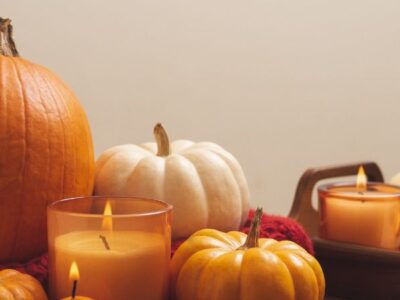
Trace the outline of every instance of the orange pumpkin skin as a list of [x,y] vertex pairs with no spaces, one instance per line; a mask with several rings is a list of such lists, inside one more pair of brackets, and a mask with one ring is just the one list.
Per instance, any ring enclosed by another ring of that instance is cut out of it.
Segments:
[[[0,55],[0,235],[1,239],[0,262],[20,262],[41,254],[47,250],[46,207],[50,203],[63,198],[92,194],[94,177],[94,157],[92,140],[89,126],[85,113],[72,92],[57,76],[47,69],[17,56]],[[4,23],[4,19],[0,19],[0,28]],[[1,29],[0,34],[5,34]]]
[[1,271],[0,272],[0,299],[5,300],[16,300],[20,299],[29,300],[48,300],[45,292],[40,284],[36,279],[29,275],[21,273],[15,270],[6,269]]
[[178,248],[171,262],[171,283],[174,300],[317,300],[324,300],[325,282],[323,272],[317,260],[310,255],[300,246],[290,241],[283,241],[279,242],[275,240],[262,238],[258,240],[259,246],[246,249],[240,247],[246,243],[247,236],[243,233],[234,231],[226,233],[211,229],[203,229],[194,234]]

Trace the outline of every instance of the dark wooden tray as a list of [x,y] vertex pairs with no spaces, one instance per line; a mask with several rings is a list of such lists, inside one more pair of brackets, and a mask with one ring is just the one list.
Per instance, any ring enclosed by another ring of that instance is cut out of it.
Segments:
[[313,240],[316,256],[323,268],[326,279],[327,295],[348,299],[381,300],[400,299],[400,251],[392,251],[344,243],[323,240],[318,237],[319,217],[318,211],[312,207],[312,197],[314,188],[320,180],[345,176],[356,175],[360,165],[363,165],[369,181],[383,182],[383,175],[378,165],[373,162],[360,162],[349,164],[308,169],[304,173],[298,183],[294,200],[289,216],[300,222]]

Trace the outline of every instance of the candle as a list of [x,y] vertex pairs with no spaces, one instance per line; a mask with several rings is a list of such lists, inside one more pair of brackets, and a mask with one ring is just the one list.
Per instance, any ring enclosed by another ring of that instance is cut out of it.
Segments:
[[[168,259],[166,255],[164,236],[142,232],[116,232],[94,231],[70,232],[55,239],[55,268],[57,272],[55,286],[57,299],[66,295],[70,294],[70,287],[64,284],[68,277],[67,269],[74,259],[79,265],[81,276],[79,287],[80,294],[89,295],[97,300],[110,299],[136,299],[164,299],[166,281],[165,277]],[[106,248],[100,236],[104,236],[109,244],[110,250]]]
[[400,188],[398,187],[381,183],[368,183],[364,171],[360,168],[356,184],[342,184],[324,185],[318,189],[320,210],[320,236],[326,239],[388,249],[399,249],[400,243],[400,233],[399,229],[400,221]]
[[[168,298],[168,280],[170,249],[170,217],[162,216],[161,212],[148,213],[146,209],[149,200],[141,200],[145,203],[131,204],[140,207],[140,213],[135,216],[135,222],[131,221],[129,215],[118,218],[118,214],[112,214],[110,201],[104,204],[104,213],[100,219],[97,215],[68,213],[60,219],[60,211],[56,212],[53,216],[49,216],[50,226],[61,226],[67,228],[72,225],[82,229],[80,230],[62,230],[63,234],[56,234],[49,232],[53,239],[49,240],[50,266],[50,287],[52,299],[61,299],[71,295],[71,286],[67,283],[71,264],[74,260],[79,266],[79,294],[87,296],[97,300],[107,300],[111,299],[126,300],[136,299],[145,300],[163,300]],[[119,213],[129,211],[130,202],[124,201],[120,203],[113,201],[113,205]],[[170,205],[163,213],[170,212]],[[80,299],[76,297],[72,299]]]
[[70,300],[68,299],[75,300],[95,300],[92,298],[80,296],[76,296],[77,286],[80,277],[79,274],[79,270],[76,262],[74,260],[71,265],[69,274],[69,278],[72,283],[72,286],[71,297],[69,297],[61,299],[62,300]]

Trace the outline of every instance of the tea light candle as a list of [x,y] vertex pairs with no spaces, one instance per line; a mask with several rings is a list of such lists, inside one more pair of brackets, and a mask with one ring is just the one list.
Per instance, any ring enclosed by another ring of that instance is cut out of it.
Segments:
[[398,187],[381,183],[368,183],[363,169],[360,168],[357,180],[357,184],[338,184],[324,185],[318,189],[319,196],[320,226],[320,236],[326,239],[388,249],[399,249],[400,243],[400,188]]
[[79,274],[79,270],[76,262],[74,261],[73,261],[70,268],[69,274],[69,278],[72,283],[72,288],[71,297],[69,297],[61,299],[62,300],[70,300],[68,299],[75,300],[95,300],[93,299],[88,297],[76,296],[77,285],[80,277]]

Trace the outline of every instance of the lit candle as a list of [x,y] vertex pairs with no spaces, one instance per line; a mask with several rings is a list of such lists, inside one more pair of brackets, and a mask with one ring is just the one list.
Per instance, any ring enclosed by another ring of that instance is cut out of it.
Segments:
[[389,249],[399,249],[400,243],[400,188],[398,187],[381,183],[369,183],[362,167],[360,167],[356,184],[340,184],[324,185],[318,189],[320,210],[320,237],[327,239]]
[[88,297],[76,296],[77,286],[79,279],[79,270],[76,262],[74,261],[73,261],[70,268],[69,276],[70,280],[72,283],[72,288],[71,297],[64,298],[61,300],[93,300],[93,299]]
[[97,300],[107,300],[111,299],[126,300],[136,299],[145,300],[167,299],[167,281],[169,254],[167,250],[166,236],[161,234],[141,231],[118,231],[113,229],[113,220],[110,203],[106,202],[101,226],[102,230],[75,231],[56,237],[54,244],[54,269],[52,288],[52,297],[57,300],[70,294],[70,286],[65,284],[68,276],[67,270],[72,261],[76,261],[79,266],[81,277],[79,281],[79,293],[93,298]]

